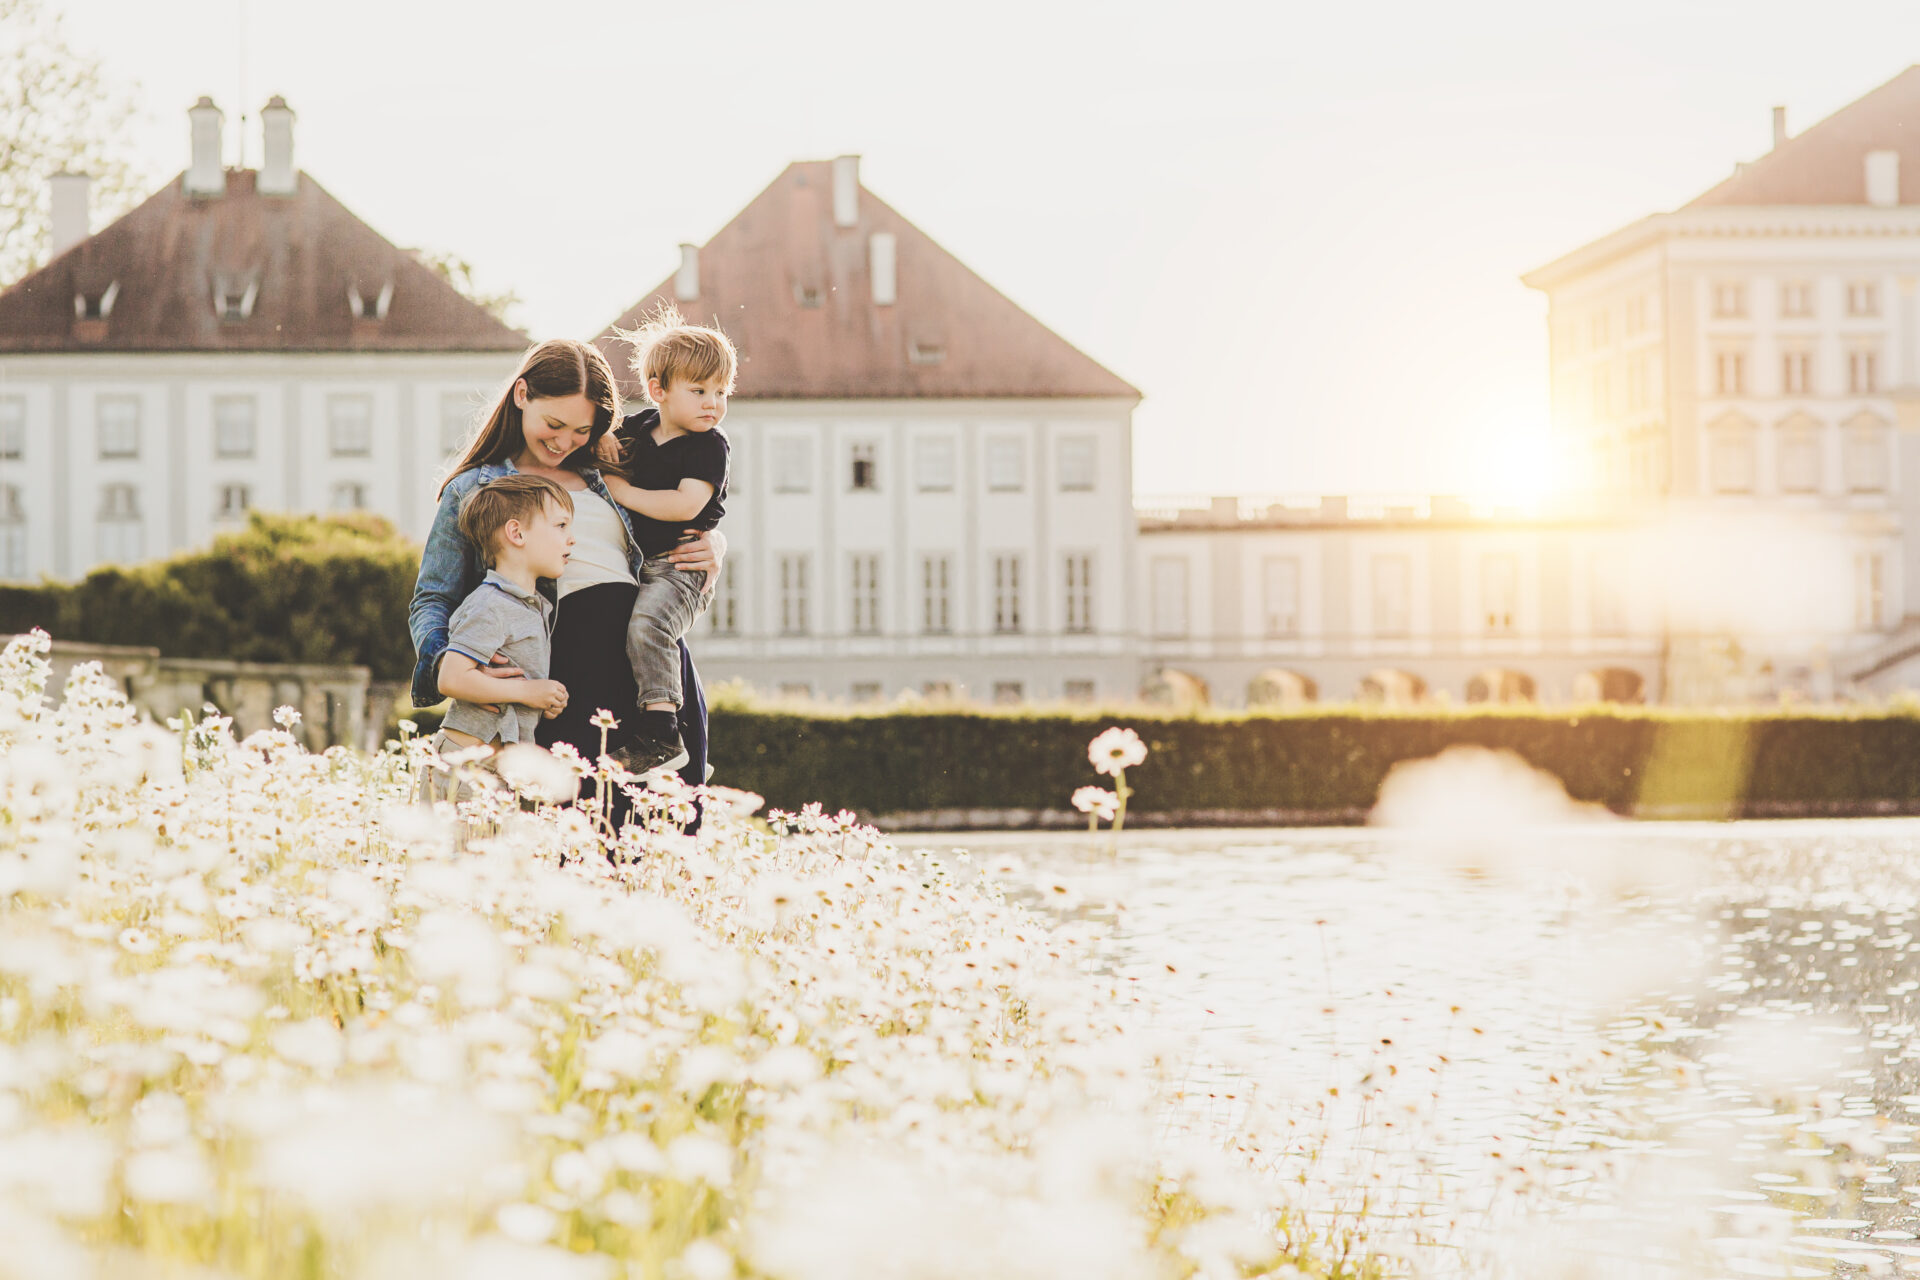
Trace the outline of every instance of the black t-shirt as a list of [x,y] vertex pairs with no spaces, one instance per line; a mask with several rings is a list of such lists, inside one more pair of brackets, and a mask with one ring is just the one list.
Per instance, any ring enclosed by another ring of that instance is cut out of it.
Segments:
[[672,549],[688,529],[713,530],[724,515],[729,467],[730,443],[719,426],[704,432],[690,432],[656,444],[652,431],[659,422],[659,410],[651,408],[625,417],[617,431],[624,446],[623,466],[634,487],[651,490],[676,490],[683,479],[694,478],[713,485],[713,495],[692,520],[676,522],[659,521],[632,511],[627,512],[633,531],[645,555],[651,557]]

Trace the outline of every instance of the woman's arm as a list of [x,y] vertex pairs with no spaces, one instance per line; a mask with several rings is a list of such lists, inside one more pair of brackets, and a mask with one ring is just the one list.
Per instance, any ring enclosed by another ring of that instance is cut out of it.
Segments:
[[612,496],[624,508],[655,520],[672,522],[695,519],[713,495],[713,486],[707,482],[691,478],[682,480],[678,488],[670,490],[642,489],[615,475],[603,473],[602,478]]
[[567,692],[558,681],[505,678],[490,674],[465,653],[446,651],[440,663],[436,686],[441,695],[492,709],[503,703],[513,703],[537,708],[549,719],[566,707]]
[[426,542],[409,610],[409,628],[417,659],[412,685],[414,706],[431,706],[440,701],[435,673],[439,659],[447,644],[447,622],[456,606],[478,585],[481,575],[476,572],[471,546],[458,530],[458,513],[465,486],[450,485],[443,492]]

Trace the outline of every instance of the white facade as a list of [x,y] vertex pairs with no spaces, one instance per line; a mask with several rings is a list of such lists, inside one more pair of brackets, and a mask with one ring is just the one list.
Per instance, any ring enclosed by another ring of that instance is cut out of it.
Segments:
[[386,517],[413,538],[424,538],[434,511],[433,491],[448,459],[514,367],[511,354],[355,353],[202,353],[0,354],[0,577],[17,581],[75,578],[103,564],[133,562],[206,545],[216,533],[243,524],[247,511],[308,512],[364,510]]
[[696,657],[709,680],[743,679],[764,692],[859,701],[890,699],[904,693],[985,701],[1130,699],[1136,688],[1129,400],[946,400],[736,401],[725,425],[734,447],[727,533],[732,548],[716,603],[694,639]]

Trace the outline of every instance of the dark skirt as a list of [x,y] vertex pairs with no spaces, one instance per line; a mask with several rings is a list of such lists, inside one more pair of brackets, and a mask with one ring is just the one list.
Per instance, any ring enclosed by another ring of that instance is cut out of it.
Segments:
[[[596,760],[602,751],[602,731],[590,722],[600,709],[608,710],[620,724],[604,738],[607,751],[627,744],[638,730],[638,691],[626,650],[627,630],[638,588],[634,584],[604,583],[572,592],[560,600],[553,633],[549,676],[567,687],[569,704],[560,716],[540,723],[536,739],[543,747],[568,742],[588,761]],[[707,710],[699,677],[684,641],[680,643],[684,700],[679,719],[680,732],[690,758],[679,774],[690,786],[704,783],[707,757]],[[615,814],[616,821],[625,819],[624,797]]]

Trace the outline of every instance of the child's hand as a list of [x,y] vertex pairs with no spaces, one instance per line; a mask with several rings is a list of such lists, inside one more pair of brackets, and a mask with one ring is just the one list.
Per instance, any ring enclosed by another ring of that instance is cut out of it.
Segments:
[[600,462],[617,464],[622,458],[624,449],[615,431],[609,431],[603,434],[595,446],[595,455]]
[[539,710],[545,719],[555,719],[566,707],[568,700],[567,689],[559,681],[549,680],[528,680],[528,688],[523,700],[525,704]]

